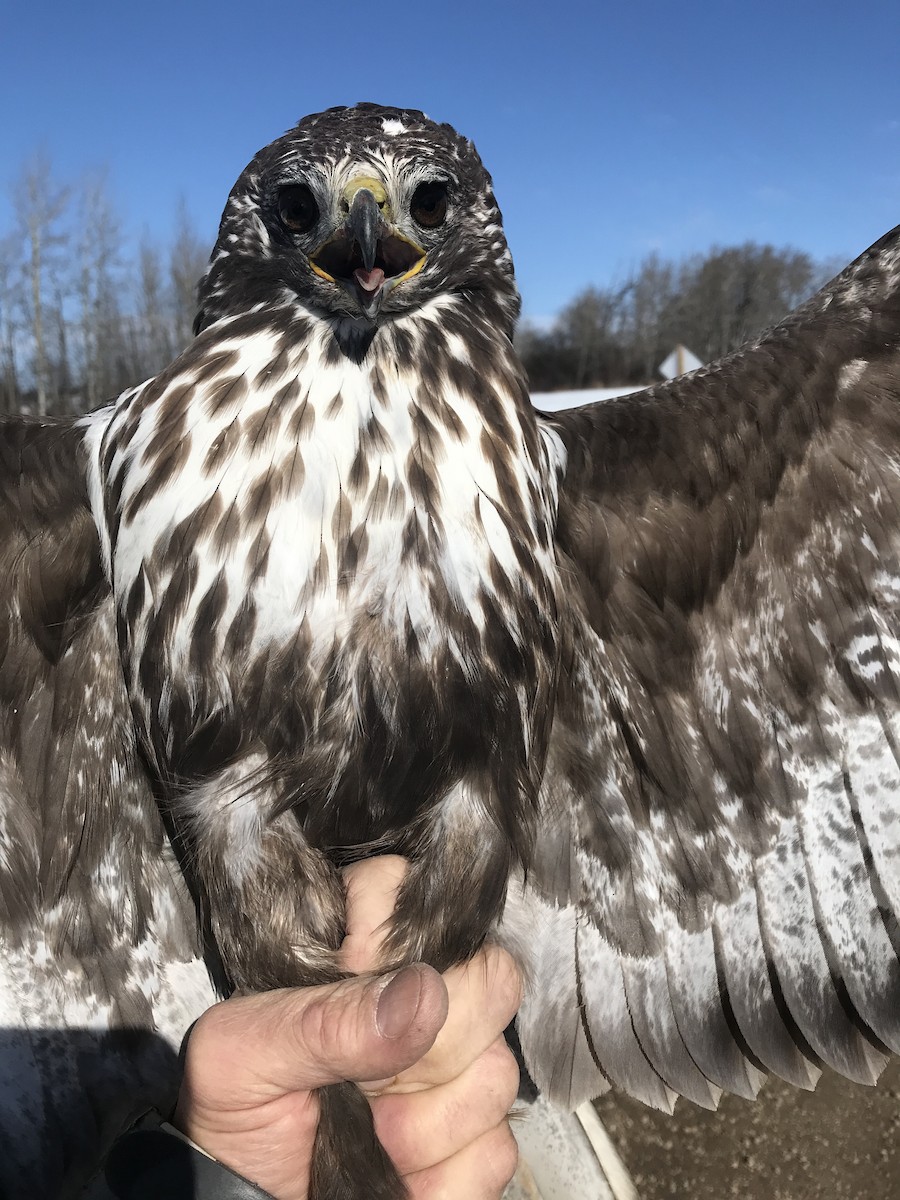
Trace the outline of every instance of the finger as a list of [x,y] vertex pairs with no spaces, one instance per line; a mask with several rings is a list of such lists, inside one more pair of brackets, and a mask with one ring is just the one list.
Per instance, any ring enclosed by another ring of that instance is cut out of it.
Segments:
[[498,945],[489,945],[469,963],[451,969],[444,974],[449,1000],[449,1016],[430,1050],[391,1085],[391,1090],[404,1091],[444,1083],[458,1076],[484,1052],[504,1030],[520,1006],[522,995],[522,977],[512,957]]
[[347,933],[341,948],[341,956],[346,969],[356,974],[376,969],[379,963],[381,946],[395,905],[397,893],[409,866],[406,860],[398,856],[381,856],[351,865],[343,873],[347,893],[346,910]]
[[458,1200],[462,1196],[468,1200],[499,1200],[505,1188],[515,1174],[518,1162],[518,1147],[508,1124],[506,1120],[494,1129],[484,1134],[448,1160],[405,1177],[411,1200]]
[[441,976],[425,964],[417,964],[385,977],[357,978],[318,988],[284,990],[232,999],[212,1008],[196,1023],[188,1044],[185,1079],[194,1100],[204,1101],[200,1091],[206,1086],[216,1107],[250,1107],[288,1092],[304,1091],[343,1080],[383,1078],[403,1071],[429,1049],[447,1016],[447,991]]
[[519,1081],[519,1071],[515,1059],[502,1038],[498,1038],[486,1051],[457,1078],[440,1086],[406,1094],[388,1094],[374,1098],[371,1102],[377,1134],[402,1175],[411,1174],[444,1161],[503,1122],[516,1098]]

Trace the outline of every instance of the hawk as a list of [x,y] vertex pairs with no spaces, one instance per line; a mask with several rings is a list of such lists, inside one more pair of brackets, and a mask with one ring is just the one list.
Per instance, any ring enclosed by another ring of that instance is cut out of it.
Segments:
[[[173,1045],[220,985],[257,989],[334,980],[343,925],[342,863],[390,851],[410,860],[388,941],[386,965],[422,959],[443,970],[495,937],[523,963],[529,985],[518,1023],[526,1063],[541,1090],[569,1107],[614,1085],[664,1110],[680,1095],[711,1108],[724,1090],[752,1098],[768,1072],[810,1088],[824,1065],[870,1084],[900,1042],[900,561],[900,229],[886,236],[781,325],[727,360],[641,394],[551,416],[534,412],[511,338],[520,303],[492,183],[470,142],[418,112],[364,104],[308,117],[256,156],[233,187],[200,292],[195,341],[167,370],[85,418],[69,421],[6,419],[0,430],[0,558],[7,619],[0,651],[0,925],[7,964],[0,994],[11,1068],[0,1075],[7,1194],[70,1190],[130,1115],[174,1085]],[[402,1188],[373,1140],[362,1095],[350,1084],[324,1093],[315,1195],[397,1198]],[[54,1154],[30,1160],[32,1130],[52,1130]]]

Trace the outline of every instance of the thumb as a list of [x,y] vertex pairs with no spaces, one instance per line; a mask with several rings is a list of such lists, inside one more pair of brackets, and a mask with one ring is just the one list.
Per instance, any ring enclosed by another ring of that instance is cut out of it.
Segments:
[[383,977],[356,977],[321,987],[283,990],[234,998],[212,1008],[196,1023],[188,1044],[185,1072],[195,1098],[204,1081],[215,1079],[216,1108],[251,1106],[290,1092],[306,1091],[343,1080],[365,1081],[392,1077],[417,1062],[429,1050],[448,1015],[447,990],[441,975],[425,964],[416,964]]

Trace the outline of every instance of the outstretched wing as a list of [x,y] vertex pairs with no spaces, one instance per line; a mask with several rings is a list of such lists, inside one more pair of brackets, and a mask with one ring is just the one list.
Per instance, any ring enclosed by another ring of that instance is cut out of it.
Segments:
[[198,955],[195,917],[138,756],[116,645],[115,615],[101,566],[97,538],[88,505],[85,424],[8,419],[0,422],[0,843],[0,1193],[7,1197],[70,1194],[96,1170],[103,1148],[130,1118],[153,1103],[166,1104],[175,1084],[177,1047],[187,1025],[213,1000],[207,973]]
[[526,1057],[541,1088],[574,1104],[614,1083],[659,1108],[670,1108],[676,1093],[713,1107],[722,1089],[752,1097],[767,1070],[810,1088],[824,1063],[855,1080],[874,1083],[887,1050],[900,1051],[900,498],[900,228],[880,241],[807,305],[753,346],[710,368],[638,396],[541,418],[561,465],[558,549],[571,600],[571,647],[555,718],[534,870],[511,897],[509,928],[524,920],[534,983],[519,1022]]

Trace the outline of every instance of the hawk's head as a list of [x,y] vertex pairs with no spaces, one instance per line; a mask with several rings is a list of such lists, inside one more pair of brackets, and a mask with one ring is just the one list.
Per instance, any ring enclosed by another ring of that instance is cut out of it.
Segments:
[[255,306],[301,302],[305,309],[324,315],[350,319],[370,327],[417,308],[438,295],[456,294],[489,310],[492,319],[511,328],[520,307],[510,258],[491,181],[473,145],[447,125],[436,124],[417,111],[362,104],[307,116],[296,127],[258,153],[234,185],[223,214],[218,239],[200,289],[199,330],[220,317],[244,312]]

